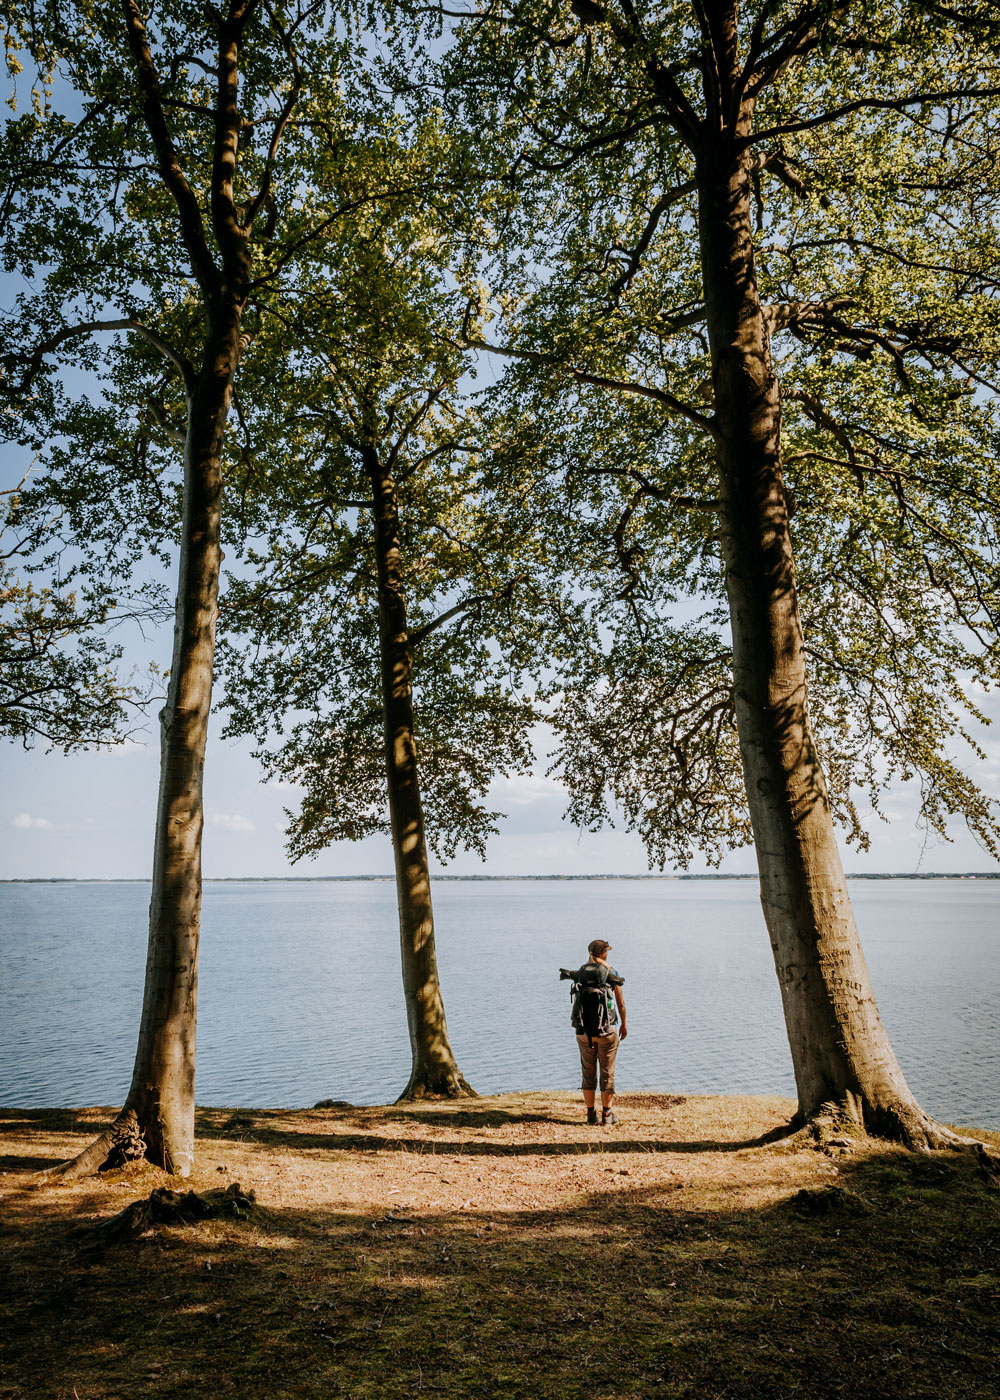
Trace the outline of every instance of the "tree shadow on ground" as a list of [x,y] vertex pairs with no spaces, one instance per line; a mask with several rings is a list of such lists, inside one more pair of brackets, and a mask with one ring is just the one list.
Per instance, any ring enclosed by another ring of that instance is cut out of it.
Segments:
[[496,1109],[459,1107],[451,1108],[430,1108],[422,1106],[406,1107],[392,1107],[381,1110],[382,1121],[416,1122],[434,1126],[457,1126],[473,1128],[494,1128],[512,1125],[565,1123],[571,1121],[570,1114],[541,1113],[528,1111],[522,1112],[511,1109]]
[[0,1172],[39,1172],[50,1168],[53,1164],[51,1157],[4,1155],[0,1154]]
[[108,1122],[114,1118],[118,1108],[95,1109],[33,1108],[0,1108],[0,1134],[19,1133],[26,1124],[55,1131],[90,1133],[94,1131],[96,1119],[80,1116],[89,1113],[102,1115]]
[[1000,1250],[997,1196],[979,1184],[971,1160],[954,1158],[929,1184],[924,1162],[895,1151],[841,1164],[839,1189],[756,1208],[692,1209],[668,1180],[631,1190],[620,1181],[557,1210],[415,1212],[401,1216],[260,1206],[249,1219],[170,1228],[112,1247],[96,1246],[91,1223],[68,1218],[68,1196],[24,1197],[5,1211],[7,1283],[0,1311],[5,1352],[0,1396],[180,1400],[236,1395],[246,1400],[413,1400],[415,1393],[465,1400],[722,1400],[902,1396],[909,1400],[995,1400]]
[[[787,1125],[750,1138],[716,1139],[643,1137],[634,1138],[622,1136],[623,1129],[588,1128],[577,1118],[511,1114],[414,1110],[397,1113],[381,1108],[367,1120],[364,1109],[340,1110],[304,1110],[302,1120],[310,1128],[301,1130],[287,1128],[289,1110],[230,1110],[198,1109],[196,1116],[197,1136],[208,1139],[227,1138],[280,1148],[321,1149],[332,1151],[390,1151],[492,1157],[589,1154],[595,1151],[620,1154],[637,1152],[674,1153],[736,1152],[774,1142],[788,1132]],[[526,1123],[579,1127],[580,1136],[571,1140],[504,1141],[492,1138],[469,1139],[432,1137],[419,1133],[420,1126],[481,1129],[522,1126]],[[391,1135],[376,1130],[388,1120],[400,1123],[400,1133]],[[330,1113],[329,1126],[317,1131],[318,1113]],[[407,1133],[404,1127],[415,1124],[418,1129]]]

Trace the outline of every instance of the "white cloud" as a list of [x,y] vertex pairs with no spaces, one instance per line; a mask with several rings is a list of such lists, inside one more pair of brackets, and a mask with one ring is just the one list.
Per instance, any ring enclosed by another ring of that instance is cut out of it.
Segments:
[[556,798],[565,801],[565,788],[554,778],[543,774],[533,773],[498,778],[491,785],[489,792],[490,798],[503,804],[528,805],[547,798]]
[[9,822],[10,826],[20,829],[52,829],[53,824],[45,818],[32,816],[26,812],[20,812]]
[[210,819],[212,824],[230,832],[252,832],[256,829],[254,823],[242,815],[216,813]]

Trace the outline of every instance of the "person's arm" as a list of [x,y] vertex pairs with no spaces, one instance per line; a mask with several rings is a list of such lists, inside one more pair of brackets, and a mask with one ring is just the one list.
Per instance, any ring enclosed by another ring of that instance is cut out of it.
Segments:
[[614,985],[614,993],[618,1010],[620,1023],[619,1039],[624,1040],[627,1036],[626,1009],[622,989],[620,985]]

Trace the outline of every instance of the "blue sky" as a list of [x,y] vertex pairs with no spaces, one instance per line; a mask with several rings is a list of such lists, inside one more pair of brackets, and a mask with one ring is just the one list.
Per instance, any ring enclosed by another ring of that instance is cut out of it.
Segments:
[[[9,742],[0,747],[0,878],[146,878],[150,872],[159,747],[148,734],[109,752],[69,755],[22,750]],[[393,869],[388,838],[334,845],[317,859],[291,866],[283,851],[283,807],[295,805],[296,792],[271,784],[263,785],[247,744],[221,741],[216,722],[204,773],[206,815],[204,867],[206,877],[387,874]],[[447,869],[452,874],[644,873],[648,867],[639,839],[620,830],[581,834],[562,820],[563,796],[556,782],[544,776],[544,761],[534,775],[499,783],[493,803],[508,814],[500,834],[490,841],[485,865],[476,855],[460,854]],[[954,871],[998,869],[996,863],[957,825],[953,843],[927,842],[916,824],[912,785],[901,785],[886,798],[887,825],[872,823],[872,849],[866,856],[845,848],[844,862],[848,871]],[[1000,738],[985,733],[988,761],[978,769],[980,778],[993,794],[1000,792]],[[724,871],[752,871],[752,853],[741,850],[726,860]],[[1000,720],[1000,706],[994,697],[992,711]]]

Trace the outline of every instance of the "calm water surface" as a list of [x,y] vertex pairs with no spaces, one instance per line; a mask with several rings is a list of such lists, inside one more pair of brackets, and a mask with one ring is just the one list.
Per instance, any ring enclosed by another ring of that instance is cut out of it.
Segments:
[[[578,966],[592,937],[608,937],[614,945],[612,960],[625,976],[631,1034],[619,1056],[619,1089],[751,1093],[794,1091],[778,990],[754,882],[582,881],[439,882],[434,888],[439,962],[453,1047],[463,1072],[481,1092],[576,1087],[578,1072],[566,984],[557,981],[559,965]],[[207,884],[204,897],[198,1044],[198,1102],[212,1105],[305,1106],[324,1096],[371,1104],[393,1099],[406,1083],[409,1066],[393,884],[362,882]],[[136,884],[0,885],[0,1105],[42,1106],[120,1103],[128,1086],[141,1002],[149,886]],[[1000,881],[855,881],[853,898],[882,1015],[909,1082],[926,1109],[949,1121],[1000,1128]]]

